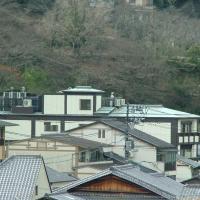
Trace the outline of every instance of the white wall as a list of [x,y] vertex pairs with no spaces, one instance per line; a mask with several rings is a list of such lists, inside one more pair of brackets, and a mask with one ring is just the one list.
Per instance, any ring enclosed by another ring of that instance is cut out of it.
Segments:
[[[61,130],[60,131],[61,127],[61,122],[59,121],[42,120],[38,120],[37,119],[36,124],[35,130],[36,136],[41,136],[43,134],[49,134],[54,133],[52,134],[59,133]],[[51,122],[51,125],[58,125],[58,131],[54,132],[51,132],[45,131],[44,126],[44,122]]]
[[65,121],[65,131],[79,127],[80,125],[84,125],[89,124],[95,122],[93,121]]
[[11,123],[19,124],[17,125],[19,126],[15,126],[7,127],[5,129],[5,139],[8,140],[17,140],[29,138],[31,137],[31,120],[3,120]]
[[[125,142],[125,137],[124,133],[121,132],[106,125],[98,123],[98,124],[91,125],[91,126],[70,132],[70,134],[74,136],[81,137],[91,140],[108,144],[110,144],[114,145],[113,147],[105,148],[104,147],[105,151],[109,151],[107,149],[114,152],[123,157],[124,157],[125,153],[125,148],[124,150]],[[148,162],[156,162],[156,148],[149,144],[135,138],[133,138],[135,147],[132,152],[131,155],[132,159],[137,162],[147,161]],[[106,133],[105,134],[105,138],[98,138],[98,130],[101,129],[105,129]]]
[[63,114],[65,113],[64,102],[64,95],[44,95],[44,114]]
[[192,178],[192,170],[189,166],[185,165],[177,164],[176,173],[177,171],[177,173],[176,177],[177,181],[182,181]]
[[[67,95],[67,114],[82,115],[93,115],[93,96],[91,95]],[[80,100],[82,99],[87,99],[91,100],[91,110],[80,110]]]
[[[19,142],[17,143],[9,144],[7,148],[7,153],[8,157],[12,156],[13,155],[42,155],[46,165],[58,171],[63,172],[73,172],[72,168],[74,165],[75,158],[74,155],[76,151],[76,147],[67,145],[62,143],[51,141],[47,142],[48,147],[45,151],[45,149],[38,149],[37,147],[37,143],[35,140],[31,139],[28,144],[28,142],[26,141]],[[27,146],[27,145],[29,145],[29,150]],[[55,146],[56,144],[56,148],[55,150]]]
[[98,95],[97,97],[96,95],[96,110],[100,109],[102,105],[102,96]]
[[39,174],[37,179],[36,184],[38,187],[38,195],[35,195],[35,191],[34,190],[33,200],[35,200],[41,198],[47,193],[49,194],[51,192],[49,183],[47,177],[46,170],[45,172],[45,167],[43,164],[40,169]]
[[135,128],[153,136],[165,141],[169,143],[171,143],[171,123],[157,122],[143,122],[141,123],[140,123],[136,125],[135,124]]

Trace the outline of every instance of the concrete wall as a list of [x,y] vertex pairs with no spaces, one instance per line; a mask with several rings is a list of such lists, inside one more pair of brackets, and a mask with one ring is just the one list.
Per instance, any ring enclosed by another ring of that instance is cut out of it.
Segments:
[[136,129],[140,130],[149,134],[160,139],[165,141],[169,143],[171,143],[171,123],[159,122],[143,122],[141,123],[140,123],[136,125],[135,126]]
[[44,95],[44,114],[63,114],[65,113],[64,104],[64,99],[65,99],[64,95]]

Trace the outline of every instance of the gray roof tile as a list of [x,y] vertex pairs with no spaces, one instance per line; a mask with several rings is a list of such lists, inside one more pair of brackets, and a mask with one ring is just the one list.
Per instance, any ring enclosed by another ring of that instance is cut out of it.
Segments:
[[47,166],[46,165],[46,169],[49,180],[50,183],[54,183],[65,182],[70,182],[78,180],[78,179],[74,177],[69,175],[68,173],[64,172],[59,172]]
[[147,189],[167,199],[171,200],[175,199],[180,196],[181,193],[183,189],[184,185],[175,181],[170,178],[164,176],[164,175],[157,173],[147,173],[143,172],[137,167],[134,166],[130,164],[129,165],[115,166],[94,175],[75,182],[54,191],[57,193],[62,192],[70,192],[70,190],[75,188],[78,186],[89,182],[111,174],[138,185]]
[[177,160],[180,161],[185,164],[191,166],[194,170],[196,168],[200,168],[200,162],[197,162],[191,159],[189,159],[185,157],[178,155],[177,156]]
[[35,190],[35,186],[38,175],[41,167],[43,163],[42,157],[40,156],[12,156],[0,164],[0,199],[3,200],[15,200],[13,199],[27,200],[32,199],[33,194]]

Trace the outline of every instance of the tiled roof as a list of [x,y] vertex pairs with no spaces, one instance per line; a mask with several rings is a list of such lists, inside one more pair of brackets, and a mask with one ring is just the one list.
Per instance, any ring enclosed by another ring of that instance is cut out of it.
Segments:
[[200,198],[200,189],[198,185],[185,185],[180,196],[178,200],[199,200]]
[[177,156],[177,160],[180,161],[185,164],[191,166],[194,170],[196,168],[200,168],[200,162],[195,161],[191,159],[189,159],[185,157],[178,155]]
[[44,199],[53,200],[85,200],[83,198],[76,196],[71,195],[71,194],[66,193],[64,194],[58,194],[46,195],[46,198]]
[[40,169],[43,164],[43,161],[41,156],[26,156],[22,155],[24,156],[13,156],[9,158],[0,164],[0,199],[3,200],[13,200],[17,199],[24,200],[32,200],[35,189],[35,186],[37,178],[39,174]]
[[84,198],[84,200],[162,200],[160,199],[164,200],[165,198],[157,196],[148,195],[140,194],[132,194],[110,193],[91,192],[90,192],[73,192],[75,193],[70,193],[76,196]]
[[[164,107],[165,106],[159,105],[141,105],[146,107],[147,112],[143,114],[142,115],[140,110],[139,110],[129,114],[129,117],[134,117],[151,118],[200,118],[200,116],[198,115],[193,114],[176,110]],[[114,117],[126,117],[127,110],[127,106],[125,105],[115,109],[107,116]],[[142,106],[140,105],[130,104],[129,106],[129,110],[136,106]],[[98,110],[97,113],[98,115]]]
[[59,141],[63,143],[69,144],[82,147],[83,148],[90,149],[94,148],[107,147],[111,147],[112,145],[105,144],[103,143],[97,142],[90,140],[89,140],[82,138],[71,136],[67,134],[62,134],[62,133],[60,134],[48,134],[47,136],[47,134],[40,136],[43,138]]
[[175,198],[179,197],[183,189],[184,185],[175,181],[170,178],[166,177],[162,174],[156,173],[148,173],[142,172],[140,169],[130,164],[129,165],[115,166],[94,175],[75,182],[54,191],[57,193],[70,192],[70,190],[76,188],[76,187],[95,180],[104,177],[108,175],[113,175],[138,185],[149,190],[158,195],[170,200],[177,199]]
[[69,175],[68,173],[64,172],[59,172],[47,166],[46,165],[46,169],[49,180],[50,183],[54,183],[65,182],[69,182],[78,180],[78,179],[74,177]]

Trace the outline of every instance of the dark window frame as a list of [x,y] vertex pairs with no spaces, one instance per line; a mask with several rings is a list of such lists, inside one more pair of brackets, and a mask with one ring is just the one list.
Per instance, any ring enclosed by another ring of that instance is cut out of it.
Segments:
[[91,101],[91,99],[80,99],[80,110],[86,110],[84,111],[92,110]]

